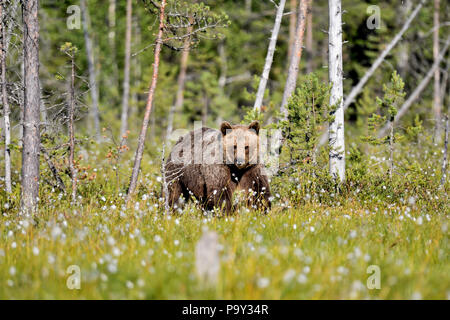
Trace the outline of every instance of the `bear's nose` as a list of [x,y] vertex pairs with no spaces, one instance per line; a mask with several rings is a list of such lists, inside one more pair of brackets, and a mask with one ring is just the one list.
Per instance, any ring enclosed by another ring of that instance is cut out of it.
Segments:
[[235,162],[236,165],[240,166],[244,164],[244,160],[242,159],[236,159]]

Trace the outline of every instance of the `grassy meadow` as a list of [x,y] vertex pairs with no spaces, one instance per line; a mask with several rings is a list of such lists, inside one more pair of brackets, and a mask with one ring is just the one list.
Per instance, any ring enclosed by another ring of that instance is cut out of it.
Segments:
[[[118,163],[112,159],[107,150],[93,146],[81,152],[78,162],[80,172],[86,173],[79,186],[79,202],[70,204],[70,197],[42,182],[40,212],[31,217],[18,214],[19,185],[10,199],[1,193],[0,242],[0,299],[388,299],[448,299],[450,295],[450,277],[448,223],[448,183],[439,189],[439,154],[425,152],[427,165],[416,171],[397,175],[390,181],[379,166],[373,166],[371,158],[349,166],[347,181],[338,194],[334,194],[322,181],[306,181],[306,173],[299,170],[288,176],[272,177],[273,206],[268,215],[242,208],[232,216],[205,214],[191,203],[173,215],[164,215],[159,164],[151,153],[158,152],[153,146],[145,156],[139,191],[129,208],[125,207],[123,190],[128,178],[128,170],[117,171]],[[197,279],[195,271],[195,245],[207,229],[218,234],[220,265],[217,284],[208,286]],[[378,266],[381,274],[380,289],[369,289],[366,284],[372,273],[367,271],[370,265]],[[67,283],[73,271],[67,268],[72,265],[78,266],[81,273],[81,289],[69,289]],[[130,164],[130,152],[121,161],[121,169]],[[42,166],[42,173],[45,178],[48,169]]]

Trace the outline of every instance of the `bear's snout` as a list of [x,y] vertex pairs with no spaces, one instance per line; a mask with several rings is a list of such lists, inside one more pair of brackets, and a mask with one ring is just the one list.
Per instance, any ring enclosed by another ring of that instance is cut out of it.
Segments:
[[239,168],[241,168],[245,166],[245,159],[240,158],[236,158],[234,162],[235,162],[235,165]]

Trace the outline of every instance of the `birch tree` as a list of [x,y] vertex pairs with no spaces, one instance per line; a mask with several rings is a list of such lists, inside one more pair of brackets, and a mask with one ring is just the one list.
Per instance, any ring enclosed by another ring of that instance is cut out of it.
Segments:
[[263,100],[270,71],[276,46],[278,36],[285,6],[286,0],[281,0],[277,8],[274,26],[272,32],[267,53],[265,61],[264,67],[261,78],[259,84],[254,105],[254,111],[260,112],[261,107]]
[[8,99],[6,70],[7,46],[6,23],[5,1],[2,1],[0,5],[0,34],[1,38],[0,47],[1,80],[2,100],[3,105],[4,125],[4,132],[5,140],[4,138],[5,145],[4,149],[5,157],[5,188],[7,193],[12,193],[11,178],[11,152],[10,148],[11,140],[10,117],[10,107]]
[[21,195],[21,212],[28,213],[36,212],[38,208],[39,192],[39,166],[40,144],[40,100],[39,77],[39,23],[38,18],[39,0],[22,1],[22,6],[24,26],[23,36],[24,50],[24,107],[23,130],[22,166],[21,179],[22,184]]
[[345,178],[345,151],[344,128],[343,88],[343,75],[342,52],[342,17],[341,0],[329,0],[329,30],[328,34],[329,38],[329,81],[331,85],[330,100],[329,106],[336,106],[336,110],[332,112],[333,119],[329,126],[329,164],[330,174],[337,180],[343,182]]
[[118,141],[120,141],[126,136],[126,132],[128,129],[128,111],[129,107],[130,77],[130,68],[131,46],[132,18],[132,0],[127,0],[126,13],[126,26],[125,49],[124,74],[123,87],[122,107],[121,120],[121,125],[120,136]]
[[297,19],[296,26],[295,39],[291,53],[290,61],[287,78],[282,99],[281,108],[280,110],[283,115],[284,119],[286,119],[288,115],[288,112],[286,107],[288,100],[292,94],[294,92],[298,75],[299,67],[302,51],[303,39],[305,30],[308,0],[299,0],[299,5],[297,11]]
[[93,46],[91,36],[89,30],[89,17],[88,8],[85,0],[81,0],[80,3],[81,7],[84,36],[88,64],[89,80],[89,84],[91,97],[92,101],[92,105],[90,109],[91,118],[93,119],[96,138],[100,140],[100,132],[99,105],[99,97],[96,78],[96,74],[94,57]]

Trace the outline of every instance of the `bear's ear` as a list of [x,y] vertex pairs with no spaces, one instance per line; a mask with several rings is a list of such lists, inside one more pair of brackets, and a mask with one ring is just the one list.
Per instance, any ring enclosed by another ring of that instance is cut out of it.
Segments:
[[256,134],[259,134],[260,126],[259,121],[256,120],[252,122],[248,127],[248,129],[252,130],[251,129],[255,130]]
[[221,131],[223,136],[225,136],[227,134],[227,130],[231,130],[232,128],[231,124],[229,122],[225,121],[221,123],[220,131]]

